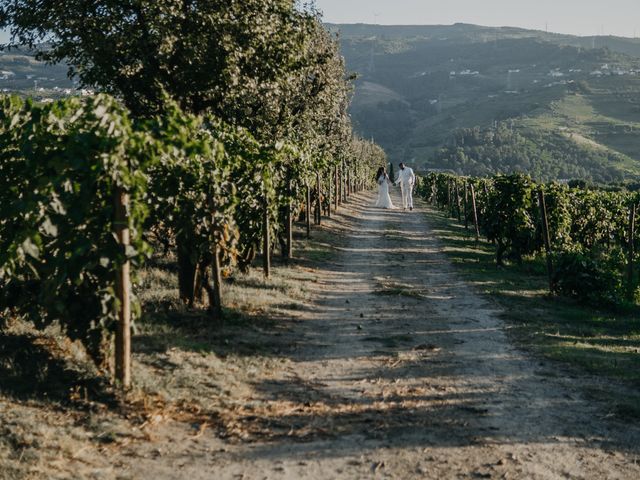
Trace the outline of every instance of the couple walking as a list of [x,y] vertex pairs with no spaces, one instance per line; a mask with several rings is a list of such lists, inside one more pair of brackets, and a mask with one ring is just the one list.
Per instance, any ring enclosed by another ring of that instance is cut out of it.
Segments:
[[413,210],[413,198],[412,196],[416,178],[412,169],[404,165],[404,163],[399,164],[400,171],[395,182],[392,182],[387,173],[385,167],[380,167],[376,175],[376,180],[379,186],[378,197],[375,206],[390,209],[395,209],[389,194],[389,185],[396,185],[400,184],[402,194],[403,210]]

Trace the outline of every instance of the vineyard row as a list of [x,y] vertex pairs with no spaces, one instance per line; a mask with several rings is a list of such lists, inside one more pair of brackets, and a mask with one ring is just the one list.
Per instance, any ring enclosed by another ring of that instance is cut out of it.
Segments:
[[[293,143],[260,144],[246,129],[232,127],[212,117],[191,115],[169,105],[161,116],[134,120],[126,108],[110,96],[102,95],[86,99],[71,99],[40,106],[16,97],[0,97],[0,325],[19,317],[43,328],[57,321],[71,339],[81,340],[98,364],[106,369],[115,363],[116,378],[126,387],[131,382],[130,355],[130,321],[141,313],[134,296],[136,276],[152,253],[152,246],[162,246],[177,257],[180,297],[192,306],[199,300],[210,309],[213,322],[223,321],[224,278],[236,270],[247,270],[261,252],[265,275],[270,275],[270,259],[277,243],[285,257],[292,257],[292,223],[297,220],[305,221],[309,233],[313,217],[317,223],[354,193],[372,183],[374,169],[385,162],[383,150],[371,143],[348,135],[333,151],[311,151]],[[110,355],[113,331],[116,335],[114,363]]]
[[640,297],[639,281],[637,269],[639,240],[636,227],[636,217],[640,196],[637,192],[612,192],[598,189],[576,188],[557,183],[541,184],[522,174],[500,175],[490,178],[467,178],[445,173],[431,173],[420,179],[418,193],[433,205],[440,208],[469,228],[473,228],[477,242],[483,234],[495,247],[497,265],[502,265],[507,261],[521,262],[524,256],[545,255],[551,292],[576,298],[583,302],[597,304],[612,304],[637,303]]

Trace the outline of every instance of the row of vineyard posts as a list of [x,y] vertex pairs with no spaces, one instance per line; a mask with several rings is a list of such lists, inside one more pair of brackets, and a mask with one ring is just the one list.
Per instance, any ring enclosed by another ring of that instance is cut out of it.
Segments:
[[640,193],[627,191],[609,191],[598,188],[574,187],[558,183],[543,184],[532,181],[530,177],[521,174],[499,175],[492,178],[469,178],[447,173],[432,172],[421,178],[418,187],[420,196],[472,231],[476,241],[483,235],[495,248],[496,263],[502,267],[507,259],[521,264],[524,256],[536,257],[543,254],[551,292],[575,298],[583,302],[601,305],[636,304],[640,298],[638,268],[638,238],[636,220]]
[[245,130],[230,127],[220,122],[183,113],[178,109],[151,120],[133,121],[124,107],[110,96],[100,95],[86,99],[72,99],[39,106],[12,96],[0,99],[0,282],[2,290],[0,305],[3,320],[22,316],[41,328],[59,321],[71,339],[81,340],[100,366],[109,364],[110,332],[115,330],[115,374],[123,386],[131,385],[131,318],[141,312],[131,289],[137,273],[151,254],[151,245],[165,242],[187,266],[179,271],[181,297],[192,305],[206,294],[213,321],[222,322],[224,300],[223,277],[251,265],[261,247],[265,276],[269,276],[275,238],[279,240],[283,257],[293,257],[293,221],[301,220],[310,234],[312,218],[317,225],[357,192],[371,186],[375,169],[386,161],[380,147],[352,136],[334,158],[314,161],[293,145],[262,146]]
[[58,322],[71,339],[82,341],[97,364],[106,370],[112,366],[112,332],[116,333],[115,377],[126,387],[130,382],[130,319],[140,315],[140,303],[129,293],[137,291],[138,274],[153,251],[171,253],[176,262],[179,297],[189,306],[208,309],[219,324],[224,312],[224,278],[249,268],[261,258],[265,275],[270,276],[272,254],[279,249],[287,259],[293,255],[293,222],[306,222],[307,232],[355,192],[371,185],[375,169],[387,162],[381,148],[354,135],[348,111],[355,76],[347,73],[336,36],[326,28],[312,3],[283,0],[254,0],[186,3],[181,0],[123,2],[64,0],[34,6],[30,0],[0,3],[0,14],[11,37],[8,47],[30,46],[42,61],[66,63],[81,85],[114,94],[81,99],[74,98],[41,105],[11,97],[0,98],[0,323],[20,317],[40,328]]

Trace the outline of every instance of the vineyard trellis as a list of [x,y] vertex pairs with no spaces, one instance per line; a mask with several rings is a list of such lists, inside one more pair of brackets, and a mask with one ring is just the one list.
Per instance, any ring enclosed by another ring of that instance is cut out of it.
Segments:
[[[224,279],[236,270],[246,271],[261,256],[265,277],[271,274],[271,258],[278,245],[285,259],[293,256],[293,222],[302,221],[311,234],[313,215],[317,224],[330,213],[332,196],[334,210],[372,182],[372,172],[386,161],[383,149],[354,135],[348,113],[353,76],[347,74],[336,38],[326,30],[313,6],[297,7],[289,0],[253,0],[245,2],[204,2],[185,16],[182,1],[145,1],[115,9],[110,2],[67,0],[34,8],[31,1],[0,2],[0,12],[12,38],[10,46],[28,45],[37,50],[44,36],[48,42],[37,56],[49,62],[67,61],[81,83],[112,94],[40,105],[13,97],[2,97],[0,108],[0,289],[1,319],[20,316],[42,327],[58,321],[72,339],[81,340],[98,365],[109,369],[112,332],[118,331],[116,372],[119,380],[128,386],[128,318],[140,315],[140,306],[133,297],[129,304],[128,268],[135,288],[136,274],[156,243],[176,254],[180,297],[188,306],[208,305],[213,322],[223,323]],[[180,29],[180,42],[168,41]],[[88,26],[87,19],[101,18]]]
[[[1,310],[25,317],[42,327],[60,321],[72,339],[81,339],[98,364],[106,366],[110,332],[117,330],[116,373],[125,386],[130,380],[128,322],[131,310],[137,316],[140,306],[130,300],[129,273],[141,268],[150,251],[150,237],[174,238],[179,258],[182,247],[197,271],[191,271],[185,301],[192,305],[206,293],[216,321],[222,319],[222,279],[240,262],[245,269],[250,261],[242,252],[262,242],[265,267],[270,260],[272,228],[279,235],[287,229],[277,221],[280,206],[300,211],[301,195],[276,197],[277,168],[299,152],[292,146],[265,147],[256,142],[247,131],[181,112],[178,108],[154,120],[132,121],[124,108],[110,96],[101,95],[87,100],[73,99],[40,106],[12,97],[4,97],[0,106],[0,191],[0,284],[3,292],[0,303]],[[369,185],[373,169],[384,160],[380,148],[352,138],[357,154],[370,156],[349,156],[357,191]],[[320,189],[333,183],[332,175],[321,176],[315,171],[317,203],[324,201]],[[306,181],[299,178],[285,181],[301,186]],[[250,236],[241,229],[243,224],[252,229]],[[291,254],[285,243],[284,256]]]
[[[638,273],[634,266],[638,261],[638,237],[635,218],[640,196],[637,192],[579,188],[557,183],[540,184],[523,174],[500,175],[490,178],[459,177],[453,174],[432,172],[421,179],[417,190],[421,196],[466,226],[473,225],[477,242],[482,232],[487,241],[495,245],[496,263],[502,266],[507,259],[521,263],[524,256],[544,254],[551,292],[572,296],[587,302],[617,304],[628,302],[637,302],[640,295]],[[460,183],[464,185],[463,197],[471,196],[471,206],[462,212],[464,218],[460,218]]]

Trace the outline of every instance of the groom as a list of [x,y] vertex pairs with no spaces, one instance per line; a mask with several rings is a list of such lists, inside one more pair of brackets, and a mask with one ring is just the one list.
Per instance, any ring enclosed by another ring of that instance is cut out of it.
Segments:
[[414,187],[416,178],[413,170],[402,163],[399,164],[400,171],[397,180],[395,181],[395,185],[400,184],[401,188],[403,204],[403,209],[406,210],[408,206],[409,210],[413,210],[413,187]]

